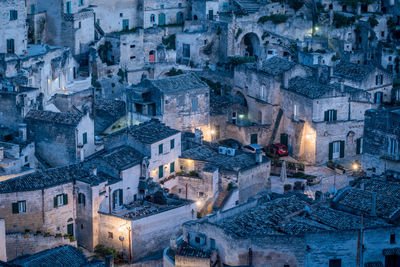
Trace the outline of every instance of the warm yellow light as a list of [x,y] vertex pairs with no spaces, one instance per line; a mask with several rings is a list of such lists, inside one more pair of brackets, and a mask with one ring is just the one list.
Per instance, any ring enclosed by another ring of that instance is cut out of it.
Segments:
[[213,129],[210,131],[211,135],[215,135],[215,130]]
[[241,113],[239,116],[239,119],[243,119],[244,117],[243,113],[242,115]]
[[353,170],[357,171],[359,167],[359,164],[355,162],[355,164],[354,162],[352,166]]
[[198,200],[196,203],[197,206],[201,206],[202,205],[202,201]]
[[315,27],[315,31],[318,31],[319,29],[319,27]]
[[306,137],[308,139],[312,139],[313,137],[313,135],[311,134],[307,134]]

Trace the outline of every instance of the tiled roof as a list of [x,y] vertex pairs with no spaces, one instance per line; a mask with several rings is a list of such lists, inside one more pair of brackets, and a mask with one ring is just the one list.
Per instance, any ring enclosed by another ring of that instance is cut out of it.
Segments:
[[210,114],[211,116],[216,115],[225,115],[227,114],[231,104],[231,102],[227,97],[223,96],[221,96],[211,95],[210,102]]
[[103,150],[89,158],[88,159],[89,164],[95,162],[104,161],[112,167],[118,170],[124,170],[129,168],[140,163],[143,159],[144,155],[138,151],[129,146],[122,146],[107,150]]
[[152,120],[133,126],[128,129],[129,133],[133,136],[133,138],[143,143],[147,144],[151,144],[159,141],[179,133],[179,131],[171,128],[167,126],[163,123],[156,119],[152,119]]
[[270,75],[274,76],[279,75],[289,70],[295,66],[296,64],[295,62],[291,61],[278,57],[273,57],[263,62],[262,67],[262,71]]
[[[357,211],[362,214],[370,215],[372,208],[372,200],[373,194],[375,194],[376,198],[376,216],[386,219],[391,219],[394,215],[400,211],[400,199],[380,194],[373,193],[365,190],[361,190],[353,188],[351,189],[344,191],[338,198],[335,202],[336,204],[341,205],[352,210]],[[339,205],[338,208],[342,208]]]
[[95,101],[95,107],[96,111],[103,111],[109,114],[114,117],[118,118],[124,115],[125,113],[125,102],[120,100],[113,100],[96,98]]
[[341,61],[334,69],[334,74],[346,78],[354,80],[360,81],[366,78],[371,72],[375,70],[376,67],[372,65],[364,65],[348,62]]
[[0,193],[8,193],[15,192],[30,191],[48,188],[62,184],[70,183],[75,180],[79,180],[93,185],[98,184],[105,181],[114,181],[115,178],[100,172],[95,176],[91,174],[89,170],[85,168],[83,168],[81,164],[74,164],[70,165],[48,169],[44,171],[37,171],[33,173],[16,177],[11,179],[0,182]]
[[[184,158],[209,162],[214,165],[222,169],[234,171],[251,167],[256,165],[256,161],[254,153],[247,153],[237,150],[236,149],[235,156],[222,155],[218,153],[218,147],[213,148],[211,145],[200,145],[186,150],[182,152],[181,158]],[[269,161],[265,156],[262,160]]]
[[30,110],[26,116],[27,121],[41,121],[51,123],[70,125],[74,125],[72,126],[78,125],[81,120],[81,118],[84,116],[80,113],[76,112],[57,112],[38,110]]
[[72,246],[67,245],[45,250],[30,256],[23,256],[10,262],[19,266],[28,267],[35,267],[39,266],[44,267],[53,267],[57,266],[64,267],[78,267],[83,266],[89,263],[89,262],[83,253],[79,250]]
[[202,81],[199,77],[193,73],[186,74],[180,75],[159,79],[151,80],[146,80],[144,84],[149,84],[163,92],[168,93],[173,93],[182,91],[189,90],[204,88],[208,88],[208,85]]

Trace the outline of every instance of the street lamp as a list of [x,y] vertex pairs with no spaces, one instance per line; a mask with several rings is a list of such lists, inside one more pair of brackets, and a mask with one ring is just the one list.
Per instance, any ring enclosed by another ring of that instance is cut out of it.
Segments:
[[[131,243],[131,228],[128,224],[124,224],[120,226],[119,229],[120,232],[125,232],[124,229],[128,230],[128,241],[129,257],[129,263],[133,262],[132,261]],[[124,239],[123,236],[120,236],[120,240],[122,243]],[[124,228],[125,225],[125,229]]]

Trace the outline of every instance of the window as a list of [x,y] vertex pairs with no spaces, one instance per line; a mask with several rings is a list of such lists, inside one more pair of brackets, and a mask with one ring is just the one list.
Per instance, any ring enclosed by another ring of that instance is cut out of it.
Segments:
[[15,214],[22,213],[26,213],[26,201],[19,201],[15,203],[12,203],[12,213]]
[[133,44],[129,46],[131,47],[129,48],[135,48],[135,45]]
[[388,154],[391,155],[398,155],[399,153],[399,143],[396,139],[389,137],[388,140]]
[[122,24],[122,30],[129,30],[129,19],[123,19]]
[[161,27],[162,26],[166,24],[166,17],[164,13],[160,13],[158,16],[158,23]]
[[25,162],[28,162],[28,156],[25,156]]
[[114,191],[112,195],[113,205],[113,209],[116,209],[114,208],[119,207],[123,205],[123,191],[122,189],[118,189]]
[[67,14],[71,14],[71,2],[69,1],[67,2],[66,3],[66,12]]
[[178,190],[179,195],[180,194],[182,193],[182,189],[180,187]]
[[341,259],[332,259],[330,260],[329,261],[329,267],[341,267]]
[[375,92],[374,97],[374,103],[380,104],[381,102],[382,104],[383,98],[383,92]]
[[123,17],[123,13],[120,13],[120,17]]
[[163,165],[160,165],[158,169],[159,169],[158,172],[158,177],[161,178],[164,176],[163,173]]
[[14,39],[7,39],[7,53],[14,53]]
[[66,194],[60,194],[55,197],[54,198],[54,206],[55,208],[58,207],[65,205],[69,204],[68,203],[68,195]]
[[190,57],[190,45],[188,44],[183,44],[183,58],[189,59]]
[[85,206],[86,198],[84,194],[83,193],[79,193],[78,196],[78,203],[84,206]]
[[171,162],[170,165],[170,173],[174,173],[175,171],[175,162]]
[[178,12],[177,15],[177,24],[182,24],[184,20],[183,13],[182,12]]
[[396,238],[395,234],[391,234],[390,237],[390,244],[395,244],[396,242]]
[[87,132],[83,133],[82,138],[83,140],[83,144],[87,144],[87,133],[85,133]]
[[209,20],[213,20],[213,10],[209,10],[208,13],[208,18]]
[[131,56],[130,59],[135,59],[137,57],[135,56]]
[[258,134],[251,134],[250,139],[251,139],[250,142],[252,144],[257,144],[258,142]]
[[383,75],[376,75],[376,85],[382,85],[383,83]]
[[298,120],[298,106],[296,105],[294,105],[294,111],[293,109],[294,115],[293,113],[294,119],[294,120]]
[[204,196],[204,192],[198,192],[198,197],[203,197]]
[[344,156],[344,152],[345,146],[344,148],[345,142],[343,141],[334,141],[336,142],[329,143],[329,160],[341,158],[345,157]]
[[182,3],[178,3],[178,7],[181,8],[182,8]]
[[381,37],[385,37],[385,32],[383,31],[381,31]]
[[84,4],[84,0],[79,0],[79,6],[83,6]]
[[36,8],[34,4],[33,4],[31,5],[30,6],[30,13],[32,14],[36,14]]
[[324,121],[333,122],[331,121],[336,121],[337,119],[337,110],[327,110],[326,112],[325,110],[324,117]]
[[150,22],[153,23],[155,23],[155,15],[153,14],[151,14],[150,18]]
[[164,5],[160,5],[160,9],[164,9]]
[[388,59],[390,61],[392,61],[392,56],[389,56]]
[[197,111],[198,107],[198,102],[197,98],[193,98],[192,101],[192,111]]
[[159,154],[162,154],[163,152],[163,144],[161,144],[158,146],[158,150]]
[[80,30],[81,26],[81,22],[78,22],[78,27]]
[[175,145],[175,139],[171,139],[173,140],[170,140],[170,148],[171,150],[174,149]]
[[15,10],[10,10],[10,21],[17,20],[18,18],[18,12]]
[[149,62],[151,63],[155,63],[156,59],[155,58],[155,51],[153,50],[149,52]]
[[109,239],[113,239],[113,233],[112,232],[108,232],[108,237]]
[[200,244],[200,237],[195,237],[195,242]]
[[356,139],[356,154],[362,154],[363,152],[363,138],[360,138]]
[[210,245],[211,249],[215,249],[216,248],[216,244],[215,239],[211,238],[210,239]]

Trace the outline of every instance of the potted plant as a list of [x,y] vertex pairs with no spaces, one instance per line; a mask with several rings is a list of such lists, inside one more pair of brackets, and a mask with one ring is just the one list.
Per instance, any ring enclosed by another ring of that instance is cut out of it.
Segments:
[[46,237],[50,236],[50,232],[45,232],[44,235]]
[[57,238],[61,238],[62,236],[62,234],[60,233],[56,233],[55,237]]
[[64,234],[64,239],[67,239],[71,236],[69,234]]
[[70,235],[72,236],[69,236],[69,238],[71,242],[75,241],[74,236]]
[[37,230],[36,233],[36,235],[38,235],[42,233],[41,230]]
[[25,229],[25,233],[30,233],[31,230],[29,229]]

